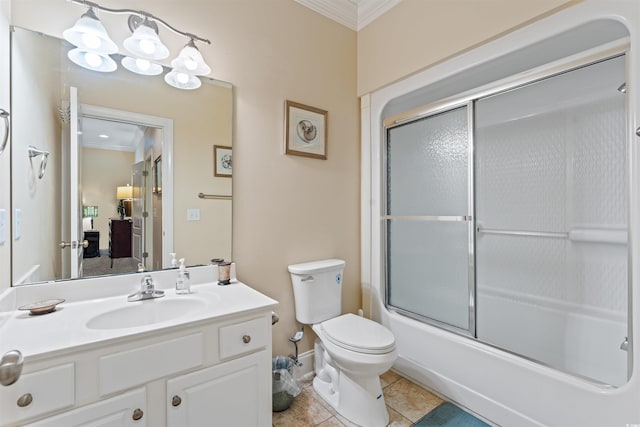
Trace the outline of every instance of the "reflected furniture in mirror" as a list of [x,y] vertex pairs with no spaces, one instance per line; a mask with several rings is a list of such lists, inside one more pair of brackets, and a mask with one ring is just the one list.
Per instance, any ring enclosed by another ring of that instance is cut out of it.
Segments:
[[[78,87],[80,177],[77,190],[80,205],[99,206],[101,216],[94,218],[94,226],[80,231],[98,231],[98,251],[108,254],[109,218],[118,216],[116,188],[129,183],[133,188],[132,209],[134,252],[148,256],[140,260],[148,270],[170,267],[170,252],[175,252],[190,265],[207,263],[211,258],[231,258],[232,179],[215,177],[211,160],[214,145],[231,146],[232,88],[230,84],[205,78],[201,87],[192,91],[179,90],[167,85],[161,76],[152,77],[140,76],[123,69],[110,73],[100,73],[82,68],[70,62],[65,55],[73,47],[66,41],[13,26],[11,35],[12,51],[11,70],[13,131],[12,170],[12,213],[20,215],[12,223],[21,222],[20,230],[14,227],[12,242],[12,284],[16,285],[76,277],[69,267],[70,249],[60,250],[59,243],[68,240],[74,211],[68,204],[70,188],[68,143],[71,128],[69,108],[71,87]],[[89,120],[99,120],[109,129],[111,125],[132,124],[137,130],[136,143],[116,136],[102,137],[107,131],[90,132]],[[34,141],[50,153],[47,172],[41,180],[37,178],[37,165],[26,157],[27,146]],[[197,198],[199,192],[229,196],[225,199],[210,201]],[[199,221],[189,221],[186,214],[189,209],[199,209]],[[135,164],[141,164],[140,175],[136,181]],[[147,118],[157,119],[166,126],[151,122]],[[117,166],[110,162],[112,158],[120,159]],[[137,268],[137,262],[131,262],[133,273]],[[152,182],[155,175],[161,182]],[[41,212],[49,213],[43,219]],[[162,170],[153,171],[154,165]],[[124,172],[114,173],[115,168]]]
[[132,255],[132,221],[129,219],[124,219],[112,218],[109,222],[109,254],[111,266],[113,269],[113,263],[115,258],[130,258]]

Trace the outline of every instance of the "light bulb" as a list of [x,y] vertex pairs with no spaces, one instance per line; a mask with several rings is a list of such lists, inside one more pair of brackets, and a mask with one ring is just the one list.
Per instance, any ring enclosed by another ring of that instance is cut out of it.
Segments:
[[156,47],[153,41],[148,40],[144,39],[140,41],[139,45],[140,49],[146,54],[151,55],[155,52]]
[[191,58],[187,58],[189,59],[185,59],[183,65],[184,63],[185,68],[186,68],[191,71],[196,70],[196,69],[198,65],[197,61],[196,61]]
[[136,64],[139,69],[143,71],[148,71],[151,65],[150,61],[149,61],[145,59],[137,58],[136,60]]
[[101,44],[101,41],[99,37],[94,34],[90,33],[83,33],[81,37],[82,41],[85,45],[87,48],[94,49],[94,50],[99,48]]
[[185,73],[178,72],[176,76],[176,80],[180,83],[182,84],[186,84],[189,80],[189,75]]
[[85,55],[85,59],[87,63],[88,64],[93,67],[97,68],[98,67],[102,64],[102,60],[101,56],[95,53],[91,52],[86,52]]

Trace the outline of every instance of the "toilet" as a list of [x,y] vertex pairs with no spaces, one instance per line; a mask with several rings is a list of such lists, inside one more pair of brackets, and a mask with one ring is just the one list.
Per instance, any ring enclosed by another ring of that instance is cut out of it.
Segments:
[[313,381],[314,390],[341,415],[353,423],[368,427],[386,426],[390,422],[382,391],[379,376],[391,368],[396,359],[395,339],[391,331],[380,324],[366,318],[352,314],[341,315],[341,304],[343,273],[345,261],[336,259],[327,259],[288,266],[293,286],[296,318],[300,323],[310,325],[317,336],[314,347],[315,361],[315,377]]

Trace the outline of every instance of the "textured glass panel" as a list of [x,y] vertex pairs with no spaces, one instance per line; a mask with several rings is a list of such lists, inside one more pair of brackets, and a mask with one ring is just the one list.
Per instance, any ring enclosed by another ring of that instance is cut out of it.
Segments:
[[392,306],[468,330],[468,298],[469,294],[468,283],[468,223],[462,222],[393,221],[388,221],[387,229],[388,283],[388,303]]
[[625,81],[625,60],[621,57],[605,61],[478,101],[475,106],[476,218],[478,227],[491,230],[566,233],[563,238],[506,235],[476,234],[477,337],[556,368],[615,385],[626,383],[626,355],[618,349],[627,334],[628,259],[628,175],[626,163],[625,96],[616,89]]
[[467,108],[463,107],[406,124],[389,130],[387,141],[387,212],[391,215],[466,215],[468,203],[467,198],[468,174],[468,145]]

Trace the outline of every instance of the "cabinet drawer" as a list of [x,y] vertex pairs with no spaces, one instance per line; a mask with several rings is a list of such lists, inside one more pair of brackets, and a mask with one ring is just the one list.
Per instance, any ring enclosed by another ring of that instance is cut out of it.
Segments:
[[169,375],[197,367],[202,365],[204,360],[204,337],[202,333],[196,333],[182,337],[144,346],[100,357],[98,363],[99,393],[103,396],[135,386]]
[[267,333],[266,329],[267,323],[264,318],[258,318],[252,320],[226,326],[220,327],[219,331],[220,349],[220,358],[225,359],[240,354],[254,351],[265,346],[266,342]]
[[142,388],[122,394],[115,397],[94,403],[86,406],[71,410],[55,416],[47,418],[24,427],[67,427],[71,426],[80,427],[127,427],[131,426],[144,427],[147,425],[146,390]]
[[[42,415],[48,412],[71,406],[75,403],[75,372],[73,363],[62,365],[22,375],[16,383],[7,387],[0,387],[0,411],[2,423],[11,424],[30,418]],[[22,400],[23,406],[19,406],[19,399]],[[27,395],[30,395],[30,403],[26,404],[29,400]]]

